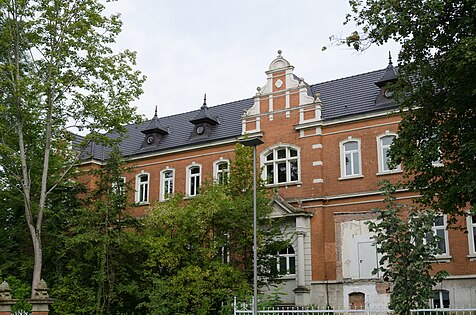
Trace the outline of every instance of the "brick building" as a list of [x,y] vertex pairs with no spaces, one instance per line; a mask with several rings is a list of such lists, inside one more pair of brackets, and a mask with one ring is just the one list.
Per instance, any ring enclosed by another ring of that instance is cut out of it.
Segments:
[[[195,111],[159,118],[156,112],[152,119],[142,124],[127,126],[127,136],[120,148],[128,163],[135,171],[124,178],[135,190],[132,197],[137,205],[131,210],[140,217],[151,200],[165,200],[169,194],[179,191],[192,198],[204,179],[220,180],[228,171],[234,152],[234,144],[245,134],[251,137],[260,137],[264,144],[257,148],[258,162],[263,171],[261,175],[269,187],[277,190],[278,194],[274,200],[274,216],[283,217],[289,223],[285,232],[292,236],[293,246],[280,253],[280,267],[288,271],[283,283],[284,301],[291,304],[303,305],[311,303],[336,307],[356,307],[367,305],[374,308],[385,307],[389,300],[389,285],[371,272],[377,264],[378,258],[368,229],[364,222],[373,218],[371,208],[383,206],[377,183],[383,179],[398,180],[402,175],[401,166],[391,170],[387,163],[387,151],[396,133],[400,117],[392,100],[391,91],[386,89],[388,83],[396,80],[396,74],[391,62],[383,69],[336,80],[310,85],[294,74],[294,67],[278,53],[266,72],[266,82],[256,93],[254,97],[220,105],[208,107],[205,100],[201,108]],[[463,223],[469,233],[457,230],[446,230],[446,216],[441,216],[435,221],[434,232],[442,236],[441,247],[444,253],[438,257],[438,263],[434,268],[449,270],[450,276],[435,291],[434,306],[476,306],[476,216]],[[100,147],[92,147],[91,158],[84,163],[98,167],[104,163],[108,151]],[[406,191],[399,191],[398,199],[409,203],[414,196]]]

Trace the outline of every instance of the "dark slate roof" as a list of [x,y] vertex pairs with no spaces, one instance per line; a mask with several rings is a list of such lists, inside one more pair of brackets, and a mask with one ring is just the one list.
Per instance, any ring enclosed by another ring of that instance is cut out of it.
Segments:
[[374,82],[378,81],[384,74],[386,70],[384,69],[344,78],[311,85],[311,89],[314,95],[319,92],[322,103],[322,115],[324,120],[339,118],[352,115],[365,113],[395,107],[395,103],[388,103],[377,106],[375,100],[380,92],[380,88],[376,86]]
[[161,123],[157,115],[157,108],[156,108],[154,117],[152,119],[144,130],[140,131],[144,134],[148,134],[156,132],[162,135],[165,135],[169,133],[167,128]]
[[202,122],[208,123],[212,125],[214,125],[218,124],[218,122],[217,117],[216,117],[212,114],[211,113],[206,104],[207,103],[204,103],[201,108],[199,112],[194,118],[189,121],[194,124],[204,123]]
[[[220,124],[215,125],[212,129],[211,133],[207,138],[195,140],[191,140],[190,138],[194,125],[190,121],[199,114],[200,110],[164,117],[160,118],[161,123],[168,127],[169,134],[163,136],[160,141],[158,147],[145,148],[141,149],[141,146],[144,140],[144,135],[141,131],[145,129],[150,123],[150,121],[126,126],[126,131],[125,138],[121,143],[119,147],[124,156],[132,156],[145,153],[152,151],[159,151],[182,147],[199,143],[240,137],[242,128],[242,122],[241,118],[245,110],[249,108],[253,105],[253,99],[251,98],[211,107],[208,109],[211,115],[218,117]],[[95,146],[91,145],[92,152],[88,149],[89,157],[101,160],[107,155],[108,150],[104,151]]]
[[[209,114],[217,118],[220,123],[212,127],[212,133],[207,137],[194,140],[190,139],[193,129],[192,121],[200,114],[200,110],[159,118],[160,122],[167,127],[169,134],[163,136],[158,146],[147,149],[140,149],[144,139],[143,131],[152,121],[147,121],[140,124],[126,126],[126,138],[122,141],[120,148],[124,156],[132,156],[153,151],[159,151],[171,149],[178,149],[193,144],[218,140],[237,138],[241,135],[242,127],[242,116],[245,110],[251,108],[253,104],[253,98],[249,98],[208,108]],[[379,70],[339,79],[316,84],[309,86],[310,94],[314,95],[319,92],[322,103],[322,115],[324,120],[330,120],[347,116],[366,113],[396,107],[392,102],[376,105],[375,101],[381,89],[374,84],[385,75],[386,69]],[[91,145],[89,152],[91,157],[102,161],[107,156],[108,150],[100,146]]]

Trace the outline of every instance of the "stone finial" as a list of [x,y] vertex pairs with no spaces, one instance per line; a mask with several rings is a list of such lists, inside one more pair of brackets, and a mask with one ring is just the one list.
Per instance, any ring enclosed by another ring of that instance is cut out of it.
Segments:
[[277,51],[278,53],[278,57],[281,57],[282,51],[283,50],[279,50]]
[[32,298],[41,300],[45,299],[49,299],[48,289],[46,283],[42,278],[38,283],[34,291],[34,297]]
[[11,290],[7,282],[5,281],[3,281],[0,286],[0,301],[2,301],[11,300],[12,298],[10,292]]

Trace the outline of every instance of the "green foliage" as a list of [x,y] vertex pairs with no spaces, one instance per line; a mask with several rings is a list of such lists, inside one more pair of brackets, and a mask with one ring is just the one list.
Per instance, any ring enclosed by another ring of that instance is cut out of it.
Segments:
[[435,216],[434,212],[396,203],[395,192],[397,187],[387,182],[382,182],[382,190],[385,196],[386,209],[373,209],[377,216],[377,221],[371,221],[367,222],[370,231],[376,234],[373,237],[377,246],[377,251],[381,256],[378,267],[374,272],[382,271],[384,280],[391,281],[393,286],[391,294],[390,308],[398,314],[409,314],[411,309],[428,308],[428,302],[433,296],[433,287],[447,276],[446,271],[432,272],[432,263],[436,262],[435,255],[439,254],[437,246],[439,239],[432,231],[432,227]]
[[[230,303],[230,298],[234,296],[243,296],[250,291],[253,281],[252,249],[253,239],[253,161],[250,149],[238,145],[236,149],[236,157],[232,164],[229,179],[226,184],[207,184],[202,187],[200,194],[192,198],[184,199],[182,195],[177,194],[165,202],[161,202],[154,205],[145,219],[146,228],[144,232],[149,249],[149,256],[146,262],[145,278],[150,279],[148,294],[150,301],[145,304],[150,311],[159,314],[202,314],[215,313]],[[270,221],[269,216],[272,210],[265,189],[260,185],[257,196],[257,217],[259,222],[258,239],[259,273],[262,280],[261,285],[271,284],[277,276],[271,269],[269,263],[273,254],[290,245],[287,240],[282,239],[278,224]]]
[[[401,1],[387,0],[351,0],[352,14],[348,16],[347,22],[352,18],[363,31],[361,36],[351,36],[349,43],[357,49],[361,49],[372,43],[380,45],[390,40],[394,40],[402,46],[399,56],[398,75],[399,80],[395,87],[395,97],[402,110],[403,119],[399,127],[398,137],[391,148],[391,156],[395,163],[403,162],[407,176],[407,185],[422,195],[420,202],[442,213],[464,215],[469,207],[475,212],[476,198],[476,160],[476,113],[475,109],[476,93],[476,7],[473,1],[460,0],[444,1],[405,0]],[[435,161],[441,161],[438,167],[433,166]],[[456,215],[451,218],[456,221]]]
[[142,283],[140,276],[142,263],[147,255],[143,248],[139,221],[127,214],[126,189],[121,178],[126,170],[123,166],[122,158],[117,147],[112,147],[106,166],[93,174],[98,177],[97,188],[84,198],[84,206],[68,217],[70,222],[64,232],[63,245],[57,248],[60,259],[58,264],[66,266],[59,273],[51,294],[58,300],[53,306],[55,312],[62,314],[105,314],[134,313],[139,310],[135,309],[142,301]]
[[40,280],[42,267],[42,252],[43,218],[52,207],[52,195],[54,190],[66,183],[79,157],[78,151],[72,150],[71,143],[78,139],[70,132],[70,128],[88,131],[88,135],[81,139],[82,149],[92,140],[101,143],[113,143],[103,132],[123,131],[124,124],[135,121],[139,118],[129,103],[142,93],[141,85],[146,79],[133,69],[136,54],[127,50],[116,54],[110,49],[120,31],[121,23],[117,15],[104,16],[104,5],[95,0],[55,1],[13,0],[0,2],[0,112],[0,184],[12,193],[5,199],[8,205],[21,199],[25,214],[24,218],[31,236],[34,259],[33,286]]

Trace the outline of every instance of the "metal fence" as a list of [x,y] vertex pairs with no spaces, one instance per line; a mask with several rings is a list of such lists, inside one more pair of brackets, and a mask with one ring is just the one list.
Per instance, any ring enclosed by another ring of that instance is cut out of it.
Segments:
[[[258,310],[258,314],[262,314],[285,315],[289,314],[300,315],[310,315],[314,314],[329,315],[384,315],[393,314],[393,310],[387,309],[374,309],[370,308],[360,309],[331,309],[321,308],[311,305],[302,307],[298,306],[285,306],[261,308]],[[476,315],[476,308],[438,308],[434,309],[417,309],[411,311],[412,315]],[[238,303],[235,299],[234,304],[234,314],[253,314],[252,303]]]

